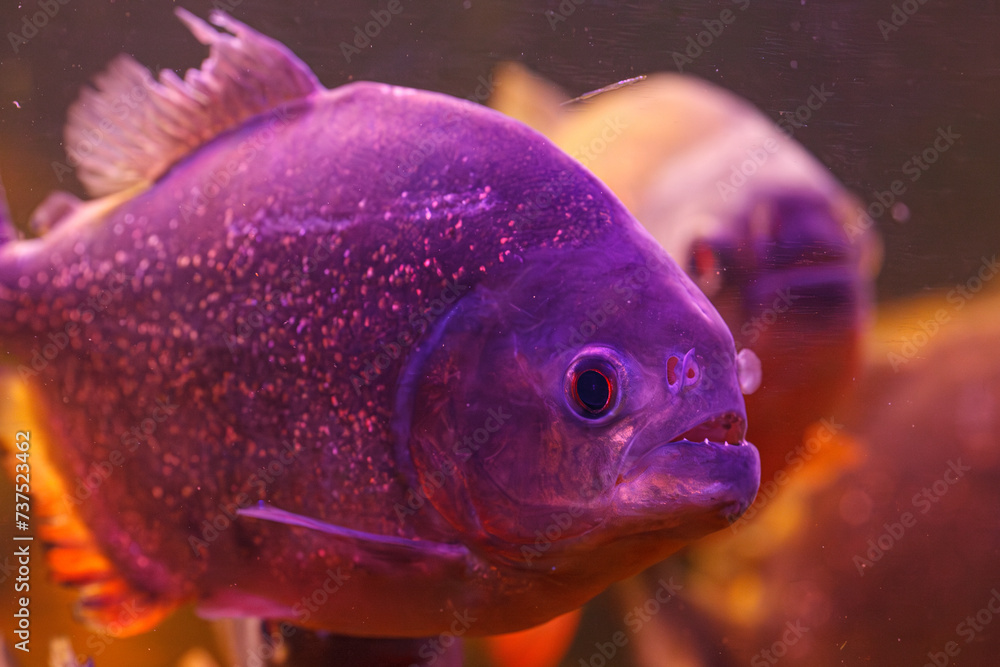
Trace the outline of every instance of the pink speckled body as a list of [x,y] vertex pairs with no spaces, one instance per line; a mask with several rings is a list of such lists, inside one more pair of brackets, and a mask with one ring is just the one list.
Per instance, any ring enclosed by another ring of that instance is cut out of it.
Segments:
[[[9,368],[36,389],[60,442],[55,457],[76,509],[128,584],[154,600],[197,600],[208,615],[258,615],[360,636],[422,636],[447,631],[462,617],[473,635],[527,628],[576,607],[617,579],[630,575],[744,511],[756,492],[760,467],[754,447],[741,442],[745,424],[731,337],[716,311],[602,184],[538,134],[498,114],[445,96],[360,82],[286,104],[217,137],[182,160],[151,187],[99,215],[75,217],[41,239],[0,245],[0,338]],[[621,410],[602,422],[578,419],[564,403],[565,368],[582,354],[612,356],[621,367]],[[342,530],[336,532],[252,514],[259,503]],[[108,461],[112,472],[85,495],[72,490]],[[670,358],[700,367],[687,381],[674,379]],[[604,309],[603,323],[577,340],[595,309]],[[61,348],[43,364],[32,363],[51,344]]]

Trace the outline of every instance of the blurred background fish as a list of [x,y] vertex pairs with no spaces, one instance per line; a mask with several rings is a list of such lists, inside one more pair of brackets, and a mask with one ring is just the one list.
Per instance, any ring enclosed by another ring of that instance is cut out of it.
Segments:
[[[683,266],[723,314],[739,346],[752,349],[760,359],[761,382],[746,400],[755,417],[752,428],[761,445],[763,491],[757,504],[766,505],[793,474],[816,454],[807,450],[805,434],[858,384],[861,341],[871,318],[873,285],[882,248],[860,203],[820,163],[791,138],[795,126],[773,123],[744,100],[694,77],[663,73],[576,101],[517,63],[504,63],[496,72],[497,91],[489,104],[541,130],[609,185],[664,248]],[[641,640],[628,649],[643,664],[658,664],[654,656],[665,654],[682,663],[685,653],[697,662],[712,636],[708,619],[688,613],[658,614],[659,638],[645,649]],[[642,601],[641,586],[618,588],[622,612]],[[686,579],[685,567],[675,563],[655,570]],[[826,100],[818,89],[808,102],[818,107]],[[743,518],[732,525],[734,532],[748,524]]]
[[[830,405],[848,392],[857,373],[861,336],[870,319],[874,284],[882,249],[860,202],[793,138],[794,125],[773,123],[745,100],[693,76],[661,74],[574,103],[555,87],[517,63],[504,63],[495,74],[496,92],[490,105],[540,130],[604,181],[719,308],[740,347],[752,348],[762,363],[762,384],[746,401],[755,418],[749,433],[761,443],[762,479],[771,479],[778,470],[796,462],[795,450],[806,427],[823,416]],[[806,102],[817,107],[825,103],[825,92],[817,89]]]

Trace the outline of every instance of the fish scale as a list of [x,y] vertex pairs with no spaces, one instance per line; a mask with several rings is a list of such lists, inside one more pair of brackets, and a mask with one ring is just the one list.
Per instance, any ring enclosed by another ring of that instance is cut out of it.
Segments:
[[[756,493],[760,468],[755,448],[712,427],[725,414],[746,431],[732,338],[712,306],[599,181],[535,132],[493,112],[446,96],[367,82],[325,91],[285,48],[220,13],[212,18],[229,36],[179,9],[178,15],[212,51],[201,70],[148,81],[121,58],[73,108],[67,137],[87,136],[128,80],[150,88],[149,114],[125,120],[80,167],[95,201],[44,203],[63,212],[43,238],[0,245],[0,330],[11,378],[35,399],[49,438],[40,448],[41,473],[62,481],[62,497],[46,500],[86,528],[86,545],[68,544],[53,527],[54,559],[70,548],[87,548],[108,562],[81,591],[86,618],[104,628],[122,602],[139,598],[150,611],[121,633],[144,631],[179,604],[192,600],[204,616],[262,616],[347,635],[417,637],[445,632],[460,614],[473,618],[468,634],[505,632],[536,624],[575,608],[617,579],[628,576],[742,512]],[[572,383],[592,366],[614,379],[607,414],[591,414],[573,400]],[[666,383],[667,359],[687,353],[717,379],[675,395]],[[567,343],[571,323],[608,304],[610,324],[581,345]],[[148,123],[170,125],[179,109],[198,109],[205,126],[176,142]],[[321,608],[306,614],[301,604],[335,577],[340,583]],[[294,94],[259,95],[275,75],[289,78]],[[681,437],[700,423],[712,440],[691,442]]]

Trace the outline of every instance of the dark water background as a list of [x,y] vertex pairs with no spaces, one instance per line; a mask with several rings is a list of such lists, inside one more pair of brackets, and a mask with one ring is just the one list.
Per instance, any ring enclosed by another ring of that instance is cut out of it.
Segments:
[[[369,11],[385,9],[385,1],[216,0],[215,6],[230,6],[234,16],[291,47],[329,88],[351,80],[375,80],[470,97],[488,81],[493,64],[502,59],[519,59],[576,95],[642,73],[676,71],[675,56],[726,9],[736,18],[684,69],[742,94],[775,120],[805,104],[812,86],[823,86],[834,95],[794,135],[869,205],[898,178],[907,186],[901,198],[911,212],[906,222],[896,222],[888,212],[876,220],[888,251],[878,290],[883,299],[966,280],[987,256],[1000,249],[1000,160],[996,159],[1000,138],[1000,9],[994,0],[955,2],[911,0],[906,22],[884,37],[877,22],[891,21],[894,3],[879,1],[810,1],[614,2],[610,0],[515,2],[401,0],[403,10],[348,63],[339,44],[353,40],[354,28],[372,20]],[[61,135],[66,109],[83,85],[120,51],[155,69],[196,67],[207,52],[172,15],[173,2],[69,0],[15,55],[7,35],[0,45],[0,171],[7,184],[15,218],[21,224],[49,190],[64,187],[82,195],[80,186],[70,175],[60,184],[50,163],[64,160]],[[902,170],[909,159],[931,147],[939,128],[951,128],[961,138],[916,180]],[[23,29],[22,18],[41,11],[36,1],[6,2],[0,10],[0,24],[5,34]],[[213,5],[202,0],[186,0],[180,4],[203,17]],[[573,11],[553,26],[545,11],[564,14]]]

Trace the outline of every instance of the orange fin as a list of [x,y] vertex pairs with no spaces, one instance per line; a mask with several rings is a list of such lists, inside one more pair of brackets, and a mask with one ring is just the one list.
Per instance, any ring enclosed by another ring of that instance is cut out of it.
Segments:
[[493,664],[497,667],[553,667],[559,665],[569,648],[579,626],[582,610],[578,609],[555,618],[541,625],[518,632],[488,637],[483,640],[491,657]]
[[160,599],[152,594],[134,589],[118,573],[109,559],[102,553],[93,535],[70,503],[64,499],[71,497],[52,460],[49,448],[54,442],[48,420],[38,405],[44,405],[42,398],[33,388],[11,375],[0,376],[0,445],[4,465],[12,480],[16,480],[16,466],[23,463],[15,456],[22,453],[10,439],[17,433],[26,433],[29,444],[26,460],[30,468],[30,530],[37,528],[37,535],[46,546],[46,558],[53,581],[79,589],[78,615],[92,629],[114,637],[130,636],[150,630],[180,605],[181,601]]

